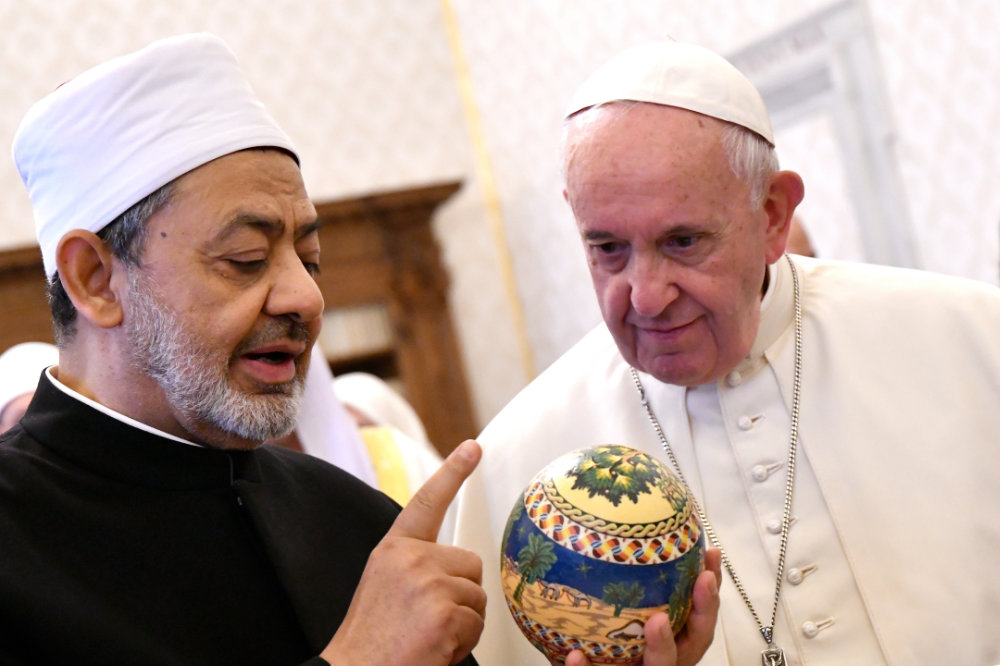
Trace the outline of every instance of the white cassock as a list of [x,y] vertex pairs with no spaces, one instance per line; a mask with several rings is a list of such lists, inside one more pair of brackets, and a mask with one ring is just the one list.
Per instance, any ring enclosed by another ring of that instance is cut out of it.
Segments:
[[[913,270],[795,258],[801,279],[804,320],[800,441],[786,569],[774,635],[790,664],[956,664],[979,666],[1000,663],[1000,374],[1000,289],[985,284]],[[794,352],[792,275],[784,258],[770,268],[771,282],[762,304],[761,325],[751,353],[732,373],[714,383],[689,389],[663,384],[641,372],[640,378],[687,479],[705,509],[764,623],[769,622],[774,595],[787,462]],[[499,584],[499,543],[511,506],[534,474],[562,452],[603,443],[626,444],[669,462],[640,402],[628,368],[602,324],[547,369],[509,404],[480,435],[485,457],[461,494],[455,541],[484,558],[484,582],[489,598],[486,629],[474,654],[482,666],[547,664],[510,619]],[[724,573],[719,629],[703,664],[760,664],[764,642],[744,603]]]

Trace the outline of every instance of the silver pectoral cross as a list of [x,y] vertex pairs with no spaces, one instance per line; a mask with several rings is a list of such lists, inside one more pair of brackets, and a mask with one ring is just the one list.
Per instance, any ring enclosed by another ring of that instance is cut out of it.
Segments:
[[768,646],[761,652],[762,666],[786,666],[783,650],[773,644],[773,626],[759,628],[761,633]]
[[761,652],[762,666],[786,666],[784,654],[782,649],[774,645],[770,645]]

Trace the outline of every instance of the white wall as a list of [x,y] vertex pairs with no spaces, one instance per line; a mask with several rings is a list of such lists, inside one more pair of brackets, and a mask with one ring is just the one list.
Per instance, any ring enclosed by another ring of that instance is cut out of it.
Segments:
[[[231,43],[262,98],[299,146],[307,185],[316,199],[459,178],[467,184],[442,211],[436,227],[452,277],[452,300],[479,419],[485,422],[536,372],[547,365],[599,319],[569,212],[561,200],[556,155],[562,107],[575,86],[599,63],[628,44],[669,34],[729,54],[829,5],[825,0],[676,0],[653,3],[643,0],[508,0],[498,3],[475,0],[180,0],[157,4],[118,0],[0,0],[0,25],[6,26],[0,57],[0,142],[7,147],[20,116],[34,100],[85,67],[165,35],[197,30],[213,31]],[[859,3],[868,18],[878,56],[872,63],[884,83],[894,133],[891,147],[922,267],[997,283],[1000,203],[1000,138],[990,122],[1000,117],[1000,53],[994,36],[1000,33],[1000,4],[989,0],[913,0],[907,3],[873,0]],[[862,257],[858,231],[842,221],[849,214],[837,151],[822,117],[780,132],[779,149],[784,166],[802,171],[808,182],[803,210],[821,254],[850,258]],[[0,160],[0,246],[31,243],[30,206],[9,159]]]

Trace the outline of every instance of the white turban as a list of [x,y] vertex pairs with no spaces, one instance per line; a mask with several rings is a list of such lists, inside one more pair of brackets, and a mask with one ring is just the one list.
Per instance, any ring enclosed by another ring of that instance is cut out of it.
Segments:
[[82,229],[96,232],[151,193],[194,168],[232,152],[255,147],[278,147],[296,155],[291,142],[258,100],[231,50],[221,39],[208,33],[165,38],[133,53],[103,63],[75,77],[35,104],[26,114],[13,140],[13,157],[33,204],[37,235],[47,276],[56,272],[55,254],[59,241],[69,230]]
[[773,132],[767,109],[759,92],[745,76],[724,58],[700,46],[670,40],[640,44],[630,48],[615,56],[597,70],[578,88],[565,112],[565,118],[589,107],[615,101],[638,101],[677,107],[740,125],[756,133],[774,146]]
[[57,364],[59,359],[58,349],[53,345],[41,342],[26,342],[12,346],[0,355],[0,413],[4,410],[10,401],[19,396],[34,391],[37,386],[42,370],[49,366]]

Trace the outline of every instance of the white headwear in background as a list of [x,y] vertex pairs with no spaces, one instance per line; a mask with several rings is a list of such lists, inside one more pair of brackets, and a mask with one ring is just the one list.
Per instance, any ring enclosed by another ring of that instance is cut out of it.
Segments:
[[230,48],[215,35],[201,34],[175,36],[158,41],[136,52],[105,62],[71,79],[31,107],[19,126],[13,142],[13,157],[33,204],[37,235],[47,276],[56,272],[55,254],[59,241],[68,230],[81,229],[97,232],[150,193],[189,171],[223,155],[254,147],[279,147],[296,155],[291,142],[258,100]]
[[354,419],[347,411],[333,390],[333,375],[320,348],[317,344],[313,349],[303,392],[301,407],[296,433],[300,444],[305,452],[334,464],[364,481],[373,487],[378,488],[376,476],[368,451]]
[[26,342],[12,346],[0,355],[0,412],[15,398],[36,389],[41,373],[46,367],[57,364],[59,359],[58,349],[52,344],[41,342]]
[[382,379],[374,375],[360,372],[354,372],[336,376],[332,387],[342,402],[356,408],[378,424],[395,427],[416,442],[429,443],[427,433],[417,413],[405,398]]
[[746,127],[774,145],[773,132],[768,112],[761,96],[752,83],[728,61],[711,51],[693,44],[669,40],[642,44],[626,49],[597,70],[578,88],[565,112],[565,118],[587,108],[614,101],[633,101],[654,103],[682,108]]

